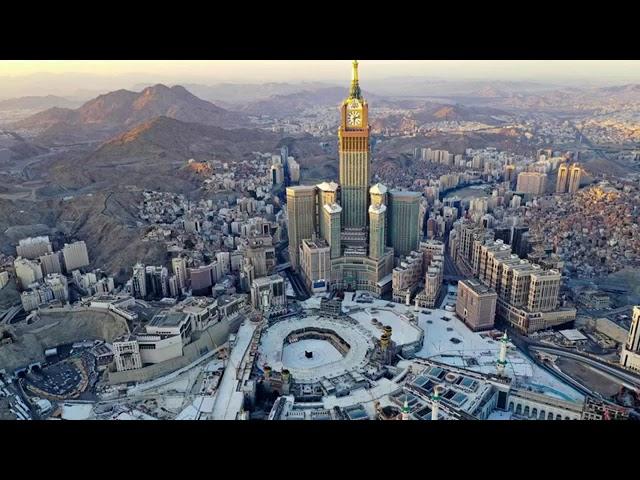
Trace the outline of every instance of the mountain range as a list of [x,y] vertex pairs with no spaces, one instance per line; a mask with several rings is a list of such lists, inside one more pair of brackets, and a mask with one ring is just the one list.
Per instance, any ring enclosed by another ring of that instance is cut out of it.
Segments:
[[246,125],[246,121],[242,115],[227,110],[197,97],[181,86],[169,87],[159,84],[138,92],[119,90],[105,94],[87,102],[77,109],[55,107],[35,114],[12,125],[13,128],[34,134],[41,143],[48,144],[93,140],[103,140],[119,134],[139,124],[160,116],[164,116],[186,122],[196,123],[233,128]]

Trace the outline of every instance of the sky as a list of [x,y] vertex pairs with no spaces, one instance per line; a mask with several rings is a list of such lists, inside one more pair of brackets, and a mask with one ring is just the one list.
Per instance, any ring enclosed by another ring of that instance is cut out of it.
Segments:
[[[204,61],[184,60],[68,60],[62,61],[50,60],[0,61],[0,77],[29,75],[39,73],[50,73],[65,74],[74,73],[107,76],[149,76],[187,80],[262,82],[267,81],[287,82],[302,81],[340,81],[350,76],[350,60],[208,60]],[[608,79],[617,78],[640,79],[640,61],[599,61],[523,60],[361,60],[360,65],[362,77],[376,80],[395,76],[415,76],[446,77],[452,79],[489,79],[538,81],[545,78],[555,81],[563,78]]]
[[[0,100],[31,95],[57,95],[86,100],[102,93],[119,89],[141,89],[140,85],[163,83],[168,85],[185,84],[213,85],[218,83],[321,82],[337,85],[348,85],[351,74],[351,60],[345,60],[85,60],[0,60]],[[619,85],[629,83],[640,83],[640,61],[473,60],[360,60],[360,74],[361,84],[365,90],[383,93],[404,91],[403,81],[418,78],[447,82],[471,80],[490,81],[523,81],[547,84],[554,87],[566,85],[585,86]]]

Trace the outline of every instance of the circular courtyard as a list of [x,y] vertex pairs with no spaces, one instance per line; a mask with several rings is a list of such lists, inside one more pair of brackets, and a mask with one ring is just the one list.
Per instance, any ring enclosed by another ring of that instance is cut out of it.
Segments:
[[299,319],[289,319],[276,323],[264,331],[260,340],[259,355],[259,363],[262,367],[268,365],[277,371],[288,368],[294,381],[298,383],[315,383],[324,378],[333,378],[365,367],[368,363],[367,352],[374,347],[374,339],[368,331],[360,326],[338,320],[316,316]]

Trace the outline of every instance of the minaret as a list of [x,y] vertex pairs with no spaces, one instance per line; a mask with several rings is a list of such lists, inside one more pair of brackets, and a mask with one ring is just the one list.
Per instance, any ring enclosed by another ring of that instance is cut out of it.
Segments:
[[434,386],[432,397],[431,395],[432,405],[431,420],[438,420],[439,412],[440,394],[442,387],[439,385]]
[[497,362],[497,372],[500,377],[505,376],[505,370],[507,363],[506,359],[507,355],[507,347],[508,339],[506,330],[500,340],[501,343],[500,348],[499,358]]
[[401,410],[401,419],[404,420],[409,420],[410,411],[407,399],[406,400],[406,396],[405,399],[403,406]]

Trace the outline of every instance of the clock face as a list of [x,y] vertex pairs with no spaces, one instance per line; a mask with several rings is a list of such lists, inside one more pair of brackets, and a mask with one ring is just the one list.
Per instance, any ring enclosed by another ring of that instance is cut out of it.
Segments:
[[361,126],[362,120],[362,116],[360,111],[358,110],[352,110],[348,112],[348,118],[347,118],[349,127],[350,126],[357,127]]

